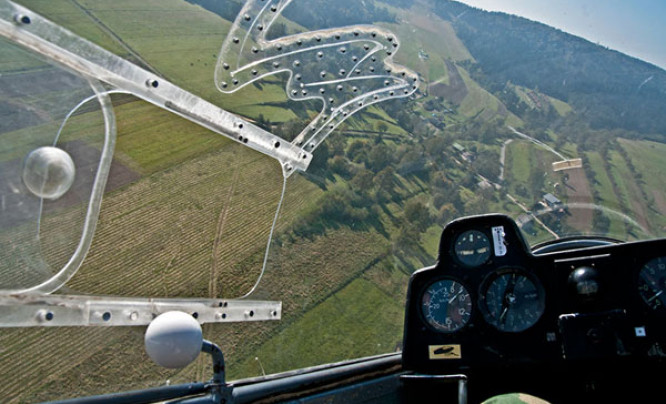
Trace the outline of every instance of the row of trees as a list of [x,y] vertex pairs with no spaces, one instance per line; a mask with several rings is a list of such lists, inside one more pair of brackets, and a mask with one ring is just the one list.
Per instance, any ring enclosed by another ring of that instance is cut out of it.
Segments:
[[[459,215],[487,212],[490,203],[498,201],[496,192],[493,187],[479,188],[479,174],[495,182],[499,172],[499,154],[490,148],[474,148],[477,158],[462,170],[453,147],[454,136],[460,136],[461,132],[469,133],[470,139],[485,139],[488,135],[474,133],[479,130],[493,132],[492,143],[497,144],[495,139],[499,130],[496,124],[471,124],[460,126],[457,132],[451,134],[415,132],[398,140],[385,141],[381,130],[373,136],[348,140],[350,135],[333,134],[315,151],[315,159],[310,168],[311,174],[326,178],[331,182],[318,182],[329,189],[321,204],[306,217],[301,218],[295,231],[301,237],[324,232],[327,227],[344,225],[356,228],[379,223],[381,212],[388,212],[390,204],[401,206],[400,211],[392,219],[399,230],[393,235],[394,245],[405,247],[417,245],[426,229],[436,222],[442,225]],[[336,181],[331,175],[338,175],[344,181]],[[407,114],[418,117],[416,113],[405,109]]]

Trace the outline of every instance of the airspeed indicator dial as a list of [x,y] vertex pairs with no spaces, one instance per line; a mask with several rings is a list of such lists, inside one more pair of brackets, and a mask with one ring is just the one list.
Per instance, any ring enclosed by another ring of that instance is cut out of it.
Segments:
[[425,291],[422,296],[421,303],[422,313],[426,322],[437,331],[447,333],[452,333],[457,331],[464,327],[470,319],[472,312],[472,299],[468,291],[462,284],[451,279],[442,279],[431,284]]

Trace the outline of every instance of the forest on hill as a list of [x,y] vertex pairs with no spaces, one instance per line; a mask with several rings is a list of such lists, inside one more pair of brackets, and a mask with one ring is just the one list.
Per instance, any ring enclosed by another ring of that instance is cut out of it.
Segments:
[[655,66],[540,23],[503,13],[481,11],[453,1],[437,0],[433,9],[440,17],[452,22],[457,34],[464,43],[477,62],[470,68],[476,79],[492,92],[499,94],[508,82],[522,86],[535,89],[573,105],[582,119],[595,129],[621,128],[646,135],[666,132],[666,71]]
[[[457,36],[461,39],[475,60],[465,66],[477,82],[501,99],[513,113],[522,114],[519,106],[504,90],[509,83],[533,89],[571,104],[578,112],[577,118],[594,129],[621,129],[637,132],[642,137],[664,140],[657,134],[666,132],[666,70],[543,24],[504,13],[483,11],[452,0],[434,0],[430,5],[432,12],[453,25]],[[421,6],[413,0],[386,0],[382,2],[365,1],[361,8],[352,0],[329,2],[322,0],[309,0],[306,7],[295,2],[285,9],[284,17],[308,29],[318,29],[348,25],[396,21],[396,15],[388,10],[384,4],[405,9]],[[209,0],[187,0],[232,21],[240,9],[240,3]]]

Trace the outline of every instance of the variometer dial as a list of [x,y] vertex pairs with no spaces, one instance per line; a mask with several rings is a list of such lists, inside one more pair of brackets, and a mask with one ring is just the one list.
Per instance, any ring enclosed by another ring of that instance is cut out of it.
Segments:
[[666,313],[666,257],[660,257],[651,260],[644,265],[639,272],[638,283],[638,291],[642,299],[651,309]]
[[487,322],[503,332],[521,332],[533,326],[543,314],[545,306],[545,301],[543,289],[537,279],[517,269],[512,269],[492,274],[485,282],[482,295],[482,311]]
[[460,262],[467,266],[474,267],[481,265],[489,259],[491,251],[490,242],[488,238],[483,232],[476,230],[468,230],[459,235],[455,242],[454,249],[455,255]]
[[465,326],[470,319],[472,312],[472,299],[466,288],[460,283],[451,279],[442,279],[431,284],[423,293],[421,301],[422,311],[425,321],[431,326],[438,331],[448,333],[456,332]]

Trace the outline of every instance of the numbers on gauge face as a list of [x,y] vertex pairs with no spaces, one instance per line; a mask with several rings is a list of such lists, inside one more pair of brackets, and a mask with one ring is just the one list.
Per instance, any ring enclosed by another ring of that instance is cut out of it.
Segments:
[[468,230],[459,235],[456,239],[454,246],[454,252],[457,259],[462,263],[470,267],[475,267],[483,264],[490,258],[491,248],[489,239],[483,232],[476,230]]
[[666,257],[658,257],[647,262],[640,270],[637,284],[639,294],[645,303],[652,309],[662,313],[666,313]]
[[426,322],[437,331],[445,333],[452,333],[461,329],[467,324],[471,317],[473,306],[472,299],[466,288],[460,283],[451,279],[443,279],[433,283],[424,291],[421,301],[421,305],[422,313]]
[[545,300],[543,288],[537,279],[519,270],[512,270],[492,274],[484,283],[481,302],[482,312],[487,322],[501,331],[515,333],[524,331],[536,324],[545,311]]

